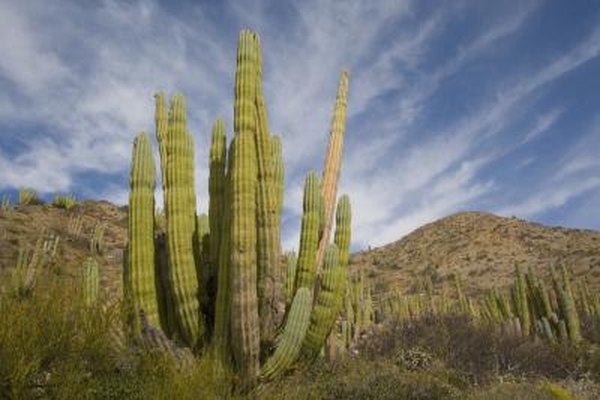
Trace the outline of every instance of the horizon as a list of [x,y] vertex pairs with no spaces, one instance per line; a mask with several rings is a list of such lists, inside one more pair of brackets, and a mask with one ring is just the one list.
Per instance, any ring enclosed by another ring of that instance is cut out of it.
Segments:
[[[600,143],[600,2],[529,1],[497,4],[463,1],[448,3],[407,1],[371,3],[356,0],[340,8],[339,3],[305,2],[295,6],[270,1],[195,5],[191,2],[170,3],[145,0],[124,4],[106,0],[93,7],[65,2],[49,4],[40,1],[0,2],[0,36],[12,39],[1,41],[0,80],[4,88],[0,95],[0,193],[14,193],[18,187],[31,187],[48,200],[54,193],[73,193],[78,198],[102,199],[126,205],[132,139],[142,129],[151,135],[155,153],[153,92],[185,93],[189,128],[195,137],[198,212],[207,212],[208,150],[212,121],[224,116],[229,141],[232,135],[233,81],[238,31],[248,26],[261,34],[264,63],[264,87],[271,128],[282,136],[287,173],[282,233],[284,248],[297,247],[304,175],[310,170],[322,168],[339,75],[343,68],[350,68],[348,120],[339,194],[349,193],[353,210],[353,251],[395,242],[422,225],[457,212],[479,210],[554,226],[600,230],[600,161],[596,153]],[[157,184],[157,206],[163,197]]]

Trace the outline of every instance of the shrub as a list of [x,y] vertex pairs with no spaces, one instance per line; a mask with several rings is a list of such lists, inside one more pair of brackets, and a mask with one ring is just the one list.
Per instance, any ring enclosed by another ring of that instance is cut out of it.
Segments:
[[215,366],[209,358],[201,358],[192,366],[186,369],[180,368],[173,359],[162,353],[151,352],[134,347],[123,348],[113,334],[119,330],[122,319],[120,303],[112,306],[101,305],[89,307],[83,303],[80,289],[72,287],[72,282],[54,277],[45,277],[43,284],[38,285],[28,298],[19,298],[0,292],[0,392],[0,398],[119,399],[166,399],[229,398],[232,387],[232,379],[227,373],[219,377],[214,377]]
[[53,206],[58,208],[62,208],[66,210],[69,210],[74,207],[77,203],[75,197],[72,195],[55,195],[53,199],[52,204]]
[[322,365],[289,378],[271,387],[259,397],[263,399],[312,399],[335,400],[340,399],[359,400],[406,400],[445,399],[449,400],[463,398],[460,390],[443,379],[427,372],[407,372],[392,362],[386,361],[372,361],[358,358],[354,358],[333,366]]
[[498,374],[503,374],[522,376],[545,376],[551,378],[565,378],[571,375],[577,375],[581,369],[582,353],[578,348],[561,345],[551,345],[546,342],[534,341],[530,338],[505,335],[489,327],[475,325],[470,317],[462,315],[447,315],[443,316],[425,316],[419,319],[393,323],[381,329],[379,334],[370,337],[368,342],[361,343],[358,351],[371,359],[380,359],[404,350],[418,348],[438,358],[474,383],[490,382]]

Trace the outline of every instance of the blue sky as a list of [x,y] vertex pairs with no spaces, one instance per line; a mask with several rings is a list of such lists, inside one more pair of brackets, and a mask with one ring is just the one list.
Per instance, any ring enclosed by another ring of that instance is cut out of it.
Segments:
[[507,216],[513,215],[547,224],[600,229],[600,4],[593,0],[459,1],[251,1],[225,2],[175,1],[0,1],[0,192],[10,192],[20,186],[30,186],[44,194],[74,192],[79,198],[104,198],[124,205],[127,201],[127,182],[132,138],[143,129],[153,134],[153,93],[157,90],[184,92],[188,104],[189,128],[196,137],[198,209],[207,209],[207,155],[212,120],[225,116],[230,138],[236,41],[241,28],[258,30],[263,44],[265,93],[273,132],[282,134],[287,171],[283,228],[285,248],[295,247],[300,216],[303,175],[312,168],[321,169],[339,74],[343,67],[351,70],[347,133],[341,188],[352,200],[354,249],[393,242],[422,224],[461,210],[485,210]]

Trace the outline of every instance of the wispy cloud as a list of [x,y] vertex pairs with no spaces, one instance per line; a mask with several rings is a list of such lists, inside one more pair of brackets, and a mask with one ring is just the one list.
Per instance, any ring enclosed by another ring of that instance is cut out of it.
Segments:
[[[231,132],[236,33],[247,26],[259,30],[264,46],[264,75],[271,130],[282,135],[287,163],[284,226],[285,247],[296,246],[304,176],[308,170],[321,168],[340,69],[351,69],[348,133],[340,191],[352,194],[355,247],[381,244],[396,239],[423,223],[457,210],[477,206],[482,199],[494,209],[530,216],[569,203],[573,198],[595,190],[594,174],[600,167],[594,154],[587,153],[594,140],[572,146],[564,140],[556,139],[557,131],[575,120],[585,120],[577,99],[570,102],[548,101],[545,93],[600,55],[600,29],[591,23],[586,34],[546,47],[544,28],[537,25],[549,5],[533,0],[509,7],[465,0],[432,5],[414,0],[326,2],[315,0],[286,4],[264,0],[213,5],[191,3],[177,8],[152,0],[125,2],[107,0],[94,4],[33,1],[3,3],[0,15],[0,36],[12,39],[0,42],[0,85],[0,190],[28,184],[43,192],[76,190],[85,195],[103,197],[119,202],[126,201],[128,169],[133,136],[142,129],[153,133],[153,91],[184,91],[188,105],[189,127],[196,139],[196,177],[199,211],[207,211],[207,157],[211,123],[218,116],[226,117]],[[536,194],[515,182],[507,182],[507,171],[489,172],[502,161],[525,170],[533,165],[546,167],[549,182],[541,182]],[[562,149],[551,164],[536,150],[547,142],[541,138],[553,138]],[[516,193],[510,200],[492,200],[494,195],[509,188]],[[551,184],[561,189],[551,194]]]

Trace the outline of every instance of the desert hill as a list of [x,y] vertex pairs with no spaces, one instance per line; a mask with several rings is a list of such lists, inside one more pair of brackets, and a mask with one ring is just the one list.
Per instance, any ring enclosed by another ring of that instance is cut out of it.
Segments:
[[101,251],[95,255],[99,264],[101,285],[106,290],[116,293],[121,292],[121,270],[123,250],[127,240],[127,208],[119,207],[105,201],[85,201],[68,210],[48,205],[31,205],[17,206],[8,210],[0,210],[0,281],[8,268],[16,265],[20,249],[33,249],[39,239],[46,243],[52,243],[58,235],[58,243],[55,257],[49,257],[43,268],[51,268],[58,274],[68,277],[78,277],[84,260],[91,254],[90,244],[97,229],[102,229]]
[[[454,273],[460,273],[466,290],[475,295],[493,285],[500,287],[510,283],[516,262],[524,267],[532,265],[543,277],[550,266],[563,264],[572,268],[575,276],[586,276],[593,287],[600,287],[600,232],[547,226],[514,218],[506,218],[483,212],[465,212],[452,215],[421,227],[400,240],[372,250],[355,253],[351,259],[352,269],[365,268],[374,283],[376,293],[392,289],[411,290],[428,274],[436,285],[451,279]],[[58,234],[59,238],[56,256],[51,263],[58,272],[67,276],[77,276],[85,258],[90,255],[89,246],[97,226],[104,225],[102,252],[96,256],[99,262],[102,286],[113,293],[120,293],[122,256],[127,238],[127,209],[104,201],[84,201],[68,211],[48,205],[28,205],[0,211],[0,276],[16,263],[20,247],[32,248],[38,239],[49,240]],[[72,228],[78,218],[81,225],[77,230]]]
[[532,266],[541,277],[547,275],[551,266],[564,265],[572,269],[575,276],[586,276],[592,286],[600,287],[600,235],[598,231],[546,226],[515,218],[507,218],[484,212],[461,212],[422,226],[400,240],[369,251],[358,252],[351,257],[354,268],[364,268],[375,283],[376,293],[392,289],[410,290],[426,275],[430,275],[435,285],[448,280],[457,272],[461,275],[465,289],[474,295],[491,286],[503,287],[512,280],[515,263],[525,268]]

